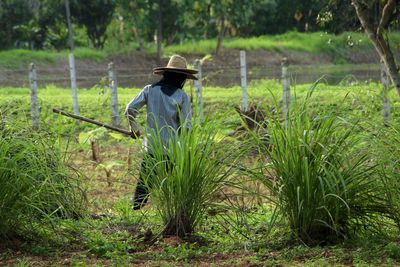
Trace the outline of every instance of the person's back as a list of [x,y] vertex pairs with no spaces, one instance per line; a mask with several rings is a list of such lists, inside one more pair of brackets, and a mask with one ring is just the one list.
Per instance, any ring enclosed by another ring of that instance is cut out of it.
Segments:
[[[127,115],[134,118],[137,114],[137,112],[143,105],[147,105],[147,132],[149,136],[157,133],[154,131],[159,131],[163,140],[167,141],[171,137],[169,134],[171,130],[178,131],[183,123],[190,123],[191,117],[191,107],[190,100],[186,93],[180,88],[167,80],[164,75],[164,79],[155,84],[146,86],[139,94],[136,98],[131,101],[127,106]],[[131,128],[137,128],[134,121],[130,120],[131,124]],[[176,77],[175,74],[169,74],[165,73],[169,76]]]

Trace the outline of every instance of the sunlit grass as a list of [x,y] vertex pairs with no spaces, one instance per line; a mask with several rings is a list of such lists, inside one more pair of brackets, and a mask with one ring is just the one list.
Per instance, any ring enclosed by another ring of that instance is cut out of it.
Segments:
[[47,230],[57,230],[52,220],[56,217],[71,218],[77,218],[85,214],[85,193],[80,187],[80,180],[78,176],[68,171],[63,162],[63,153],[57,145],[56,138],[50,133],[33,131],[23,120],[14,120],[12,116],[7,114],[17,110],[2,110],[0,121],[0,215],[0,240],[5,240],[23,235],[36,237],[40,231]]
[[[194,233],[196,228],[203,220],[207,209],[215,203],[215,196],[222,188],[226,186],[232,178],[234,160],[240,156],[237,145],[234,147],[221,140],[221,135],[211,121],[203,123],[198,120],[194,120],[189,124],[184,124],[181,129],[175,130],[168,128],[163,128],[150,133],[149,140],[149,150],[151,154],[146,154],[143,160],[147,161],[147,166],[144,170],[145,183],[151,193],[151,198],[164,224],[163,234],[185,237]],[[161,131],[167,131],[171,137],[167,144],[161,136]]]
[[[380,85],[374,83],[334,86],[321,83],[315,89],[313,98],[309,104],[312,110],[323,110],[353,120],[361,117],[367,121],[375,122],[376,127],[380,127],[383,118],[381,112],[382,104],[380,94]],[[216,123],[221,126],[225,134],[234,130],[240,123],[240,119],[234,109],[235,106],[240,106],[242,101],[242,89],[238,86],[229,88],[205,86],[203,90],[203,98],[205,115],[211,115]],[[60,122],[69,125],[74,125],[74,120],[55,115],[51,110],[54,106],[72,112],[72,97],[70,89],[48,86],[39,90],[39,100],[41,108],[40,118],[48,123]],[[95,87],[90,89],[78,89],[78,99],[81,114],[103,122],[111,122],[111,113],[110,92],[108,88]],[[269,80],[251,82],[248,87],[248,101],[263,104],[273,105],[271,93],[275,95],[277,99],[281,99],[282,93],[282,86],[279,81]],[[26,88],[1,88],[0,93],[0,106],[17,106],[26,113],[30,112],[30,90]],[[118,88],[119,109],[121,121],[121,127],[127,127],[127,123],[124,119],[123,112],[127,103],[134,98],[141,89],[137,88]],[[389,97],[392,102],[392,119],[394,123],[400,121],[400,107],[395,90],[390,90]],[[294,85],[291,89],[292,93],[302,98],[306,95],[310,85],[304,84],[302,85]],[[187,84],[184,89],[187,93],[195,98],[195,93],[193,85]],[[82,122],[80,129],[93,129],[96,127]],[[145,110],[142,110],[143,116],[138,117],[144,123],[145,118],[144,114]]]
[[[0,51],[0,67],[16,69],[28,68],[28,64],[32,62],[39,65],[44,64],[50,64],[54,63],[61,58],[68,59],[69,50],[60,51],[50,50],[37,50],[15,49],[10,50]],[[104,60],[108,55],[103,51],[82,47],[74,50],[75,58],[80,59],[88,59],[98,61]]]
[[379,192],[380,187],[376,165],[370,163],[372,158],[370,151],[362,149],[364,144],[363,133],[358,131],[358,125],[322,109],[309,109],[309,104],[312,100],[311,93],[316,88],[314,84],[305,98],[294,98],[290,107],[290,111],[287,117],[270,114],[266,133],[254,134],[254,139],[266,161],[262,161],[263,171],[254,175],[269,188],[272,196],[265,196],[273,202],[288,221],[293,234],[305,242],[326,241],[335,240],[331,237],[348,237],[353,233],[358,232],[361,228],[354,228],[354,225],[373,225],[377,223],[373,216],[389,214],[389,209],[386,201]]
[[[239,37],[231,38],[224,38],[223,45],[224,48],[248,50],[263,49],[269,51],[274,51],[278,52],[285,51],[300,51],[318,54],[322,54],[327,53],[331,54],[340,53],[346,50],[350,51],[362,49],[374,49],[369,40],[363,33],[347,32],[337,35],[329,34],[321,32],[308,33],[290,32],[285,34],[243,38]],[[216,47],[216,39],[209,39],[182,43],[177,45],[170,45],[165,48],[166,53],[178,53],[187,54],[191,53],[202,54],[206,54],[213,53]],[[395,43],[400,40],[400,33],[392,33],[390,36],[392,42]]]
[[[369,50],[373,51],[373,46],[365,34],[356,32],[346,32],[339,35],[328,34],[323,32],[304,33],[294,32],[277,35],[269,35],[245,38],[241,37],[226,37],[223,42],[223,48],[231,49],[252,50],[261,49],[273,52],[292,51],[297,51],[330,56],[340,63],[345,63],[345,53],[351,53],[352,51]],[[68,58],[68,50],[59,51],[51,50],[36,50],[14,49],[0,52],[0,67],[13,68],[25,68],[31,62],[51,64],[62,58]],[[137,53],[137,46],[131,44],[128,46],[120,46],[110,42],[103,50],[98,50],[88,47],[77,47],[74,52],[77,59],[87,59],[97,61],[101,61],[113,55]],[[166,45],[164,49],[165,57],[175,53],[204,55],[214,53],[216,46],[216,39],[208,39],[206,40],[196,40],[186,41],[179,44]],[[154,43],[145,43],[145,50],[147,54],[156,54],[156,47]],[[389,35],[391,41],[395,46],[400,40],[400,33],[394,32]]]

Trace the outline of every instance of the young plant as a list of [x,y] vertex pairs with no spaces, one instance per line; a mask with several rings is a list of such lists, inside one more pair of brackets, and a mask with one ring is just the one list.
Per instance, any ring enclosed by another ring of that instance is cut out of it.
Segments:
[[97,169],[101,169],[105,171],[106,175],[107,182],[108,186],[111,186],[112,184],[112,179],[111,175],[114,168],[117,167],[123,166],[123,164],[119,161],[106,161],[108,162],[100,163],[98,164],[96,168]]
[[[254,135],[256,144],[260,146],[260,151],[266,156],[260,173],[254,173],[258,179],[266,185],[271,192],[270,198],[277,206],[279,210],[289,222],[293,234],[305,242],[324,241],[329,241],[334,238],[347,236],[352,225],[356,222],[367,223],[370,219],[372,214],[386,211],[386,207],[380,198],[376,195],[377,184],[374,180],[376,171],[375,165],[369,163],[368,155],[360,151],[361,139],[356,133],[355,126],[338,117],[321,113],[311,115],[307,109],[307,105],[314,87],[312,87],[303,104],[298,104],[299,99],[295,99],[285,123],[278,118],[272,116],[269,122],[268,136]],[[269,140],[268,145],[262,140]]]
[[[228,144],[220,140],[220,136],[210,122],[205,122],[202,126],[197,120],[189,127],[184,126],[178,131],[165,128],[152,134],[149,141],[149,148],[151,152],[146,154],[143,160],[147,161],[149,167],[145,169],[145,183],[151,191],[151,198],[164,223],[164,235],[176,235],[182,237],[194,233],[196,227],[204,217],[207,208],[213,203],[215,194],[229,182],[233,170],[232,166],[233,156],[236,151]],[[167,131],[171,138],[167,144],[161,136],[160,131]]]

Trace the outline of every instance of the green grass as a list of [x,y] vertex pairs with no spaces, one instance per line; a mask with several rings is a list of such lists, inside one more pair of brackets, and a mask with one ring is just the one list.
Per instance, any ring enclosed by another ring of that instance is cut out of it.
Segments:
[[[232,49],[251,50],[262,49],[268,51],[280,53],[286,51],[294,51],[305,52],[322,55],[327,55],[333,58],[336,63],[345,63],[346,54],[362,50],[369,51],[373,51],[373,46],[367,37],[362,33],[348,32],[338,35],[334,35],[321,32],[308,33],[290,32],[285,34],[277,35],[243,38],[225,38],[223,42],[223,47],[227,49]],[[35,51],[19,49],[0,51],[0,67],[13,68],[25,68],[27,64],[33,61],[39,64],[52,64],[61,58],[67,58],[69,51],[63,51],[58,52],[50,50],[42,51]],[[164,47],[165,56],[176,53],[181,54],[193,54],[204,55],[214,53],[216,45],[216,39],[207,39],[209,40],[188,41],[181,44],[171,45]],[[115,45],[111,43],[101,51],[86,47],[78,47],[75,51],[75,55],[77,59],[86,59],[96,61],[103,61],[109,56],[121,54],[129,54],[135,51],[135,46],[124,47]],[[394,48],[400,40],[400,33],[390,33],[390,38]],[[156,54],[156,48],[154,44],[150,43],[145,45],[147,54]]]
[[397,125],[393,125],[378,132],[379,137],[374,140],[376,142],[373,147],[373,152],[380,167],[380,179],[382,182],[384,195],[388,198],[390,212],[389,217],[393,219],[400,231],[400,177],[399,160],[398,156],[400,152],[399,150],[400,144],[400,129]]
[[56,53],[48,51],[35,51],[20,49],[16,49],[12,50],[0,51],[1,67],[16,68],[23,66],[26,68],[27,65],[32,62],[40,62],[50,64],[56,61],[58,57]]
[[[221,135],[211,121],[203,123],[196,119],[189,125],[185,125],[181,131],[165,128],[151,133],[149,140],[149,146],[152,156],[145,155],[144,159],[147,163],[147,168],[144,169],[144,183],[151,193],[154,204],[164,223],[164,235],[176,235],[183,238],[189,235],[193,235],[197,226],[202,223],[208,208],[215,204],[215,196],[230,182],[234,169],[226,166],[235,165],[234,159],[239,157],[240,153],[232,151],[239,145],[231,146],[221,140]],[[175,142],[170,142],[166,144],[161,135],[161,131],[168,131],[169,135]]]
[[[308,103],[313,101],[311,94],[317,85],[313,85],[309,90],[309,94],[303,99],[293,98],[290,112],[287,117],[285,123],[281,121],[282,115],[269,114],[266,133],[254,135],[256,143],[266,160],[261,161],[263,170],[259,179],[270,191],[272,196],[265,196],[277,205],[279,210],[288,221],[293,234],[305,242],[328,241],[332,238],[347,238],[354,230],[353,223],[368,225],[376,215],[389,214],[389,210],[379,193],[379,185],[376,165],[370,164],[371,158],[368,152],[359,148],[364,145],[363,136],[357,132],[357,125],[335,115],[327,113],[323,110],[309,110]],[[277,101],[275,107],[279,110]]]
[[[381,114],[381,101],[380,94],[381,86],[373,83],[367,85],[359,84],[348,86],[332,86],[321,83],[315,89],[313,99],[310,103],[310,109],[322,110],[348,119],[355,120],[360,118],[364,121],[374,122],[373,127],[380,127],[383,118]],[[205,113],[209,113],[225,134],[234,130],[241,122],[233,107],[241,105],[241,88],[237,86],[232,88],[210,87],[205,87],[203,91]],[[56,106],[72,113],[72,98],[70,89],[57,88],[52,85],[45,88],[39,88],[39,99],[42,110],[41,119],[48,123],[57,123],[62,124],[67,123],[69,127],[73,127],[74,123],[72,119],[65,118],[52,113],[51,109]],[[91,89],[78,89],[78,99],[81,115],[90,117],[105,122],[111,122],[110,90],[96,87]],[[253,102],[274,105],[270,91],[280,100],[282,91],[280,82],[268,80],[251,83],[248,88],[249,102]],[[1,88],[0,93],[0,106],[19,106],[21,110],[29,114],[30,110],[30,90],[26,88]],[[122,126],[128,126],[123,114],[126,104],[141,90],[138,88],[119,88],[118,93],[119,107]],[[400,122],[400,106],[395,90],[391,90],[388,95],[392,101],[392,119],[394,123]],[[292,87],[292,92],[296,93],[300,98],[305,96],[310,85],[306,84]],[[194,87],[189,84],[184,88],[186,92],[195,96]],[[95,127],[83,122],[78,129],[94,129]],[[140,120],[144,121],[144,116],[140,116]],[[64,130],[69,128],[63,126]]]
[[63,160],[63,155],[58,146],[55,137],[50,133],[43,132],[38,133],[23,122],[10,119],[9,113],[17,111],[13,110],[2,110],[0,121],[1,126],[0,131],[0,205],[0,240],[6,240],[24,236],[28,239],[39,234],[42,230],[53,231],[57,229],[52,222],[56,216],[67,218],[78,217],[84,215],[85,195],[80,188],[79,177],[66,169]]
[[[308,33],[290,32],[284,34],[278,35],[243,38],[225,38],[223,44],[223,48],[249,50],[262,49],[273,52],[294,51],[308,52],[315,54],[335,54],[342,53],[347,50],[348,51],[364,49],[374,49],[368,38],[362,33],[347,32],[339,35],[334,35],[321,32]],[[194,52],[197,54],[208,54],[214,52],[216,45],[216,40],[203,40],[196,42],[189,42],[178,45],[167,46],[164,50],[168,53],[176,53],[189,54]],[[394,33],[390,35],[393,43],[399,42],[400,37],[399,33]]]
[[[84,123],[76,125],[74,120],[51,113],[51,107],[59,107],[72,112],[71,90],[49,86],[39,89],[41,131],[54,133],[64,147],[69,146],[67,156],[68,164],[84,172],[86,185],[93,191],[89,196],[89,207],[104,216],[99,220],[87,218],[74,221],[64,220],[56,224],[66,233],[75,233],[76,240],[58,240],[62,244],[29,242],[13,250],[0,248],[0,265],[34,265],[39,263],[45,265],[116,265],[120,266],[140,264],[157,265],[205,265],[210,262],[219,265],[346,265],[364,266],[369,265],[400,265],[398,232],[395,222],[388,218],[378,218],[384,222],[377,232],[368,227],[351,235],[349,239],[335,245],[309,247],[290,236],[290,222],[282,216],[278,217],[273,227],[269,224],[275,206],[265,202],[259,205],[247,206],[254,194],[244,194],[246,206],[237,205],[237,210],[207,209],[201,223],[196,225],[194,239],[188,242],[165,239],[157,235],[163,231],[165,223],[156,209],[152,199],[142,212],[133,212],[128,201],[133,193],[138,163],[130,172],[124,167],[115,168],[112,175],[115,179],[113,187],[109,187],[103,181],[96,163],[90,160],[90,146],[81,144],[78,139],[97,127]],[[393,187],[398,185],[397,151],[392,148],[398,144],[398,130],[390,130],[384,126],[381,112],[380,85],[356,83],[352,85],[344,83],[341,87],[318,84],[308,104],[311,118],[317,114],[327,114],[331,116],[341,116],[351,123],[357,122],[362,129],[351,133],[357,138],[367,134],[369,139],[377,135],[378,141],[355,146],[360,153],[367,153],[372,157],[371,164],[386,155],[383,162]],[[241,87],[230,88],[204,87],[204,98],[205,112],[222,136],[229,134],[242,124],[233,107],[241,104]],[[30,124],[30,92],[28,88],[0,88],[0,111],[8,114],[9,122]],[[111,122],[110,93],[107,89],[97,87],[90,89],[79,89],[78,97],[82,115],[105,122]],[[281,83],[277,81],[261,81],[251,83],[248,89],[249,101],[271,106],[275,105],[271,93],[280,101],[282,95]],[[126,150],[134,144],[139,146],[139,142],[127,138],[118,140],[107,134],[98,139],[102,157],[106,160],[113,157],[121,161],[126,159]],[[140,88],[120,88],[118,95],[122,127],[127,127],[127,123],[122,114],[126,104],[139,92]],[[392,102],[392,121],[395,126],[400,122],[400,106],[396,92],[391,90],[389,96]],[[311,85],[298,85],[292,88],[298,99],[305,98]],[[250,153],[239,163],[257,168],[258,156]],[[241,203],[242,192],[228,191],[231,201]],[[133,158],[140,162],[141,154],[134,150]],[[184,90],[190,94],[192,88],[189,83]],[[145,118],[143,110],[139,117],[143,124]],[[189,169],[184,167],[175,170],[183,173]],[[297,125],[299,129],[308,129],[306,125]],[[395,190],[389,190],[388,194],[397,194]],[[178,160],[183,166],[186,161]],[[317,145],[309,141],[310,146]],[[41,229],[42,225],[34,224]],[[223,193],[220,198],[225,200]]]
[[[55,63],[59,60],[63,58],[68,60],[69,51],[64,50],[59,52],[50,50],[42,50],[36,51],[21,49],[14,49],[10,50],[0,51],[0,67],[13,69],[17,68],[25,68],[29,63],[33,62],[38,65],[50,65]],[[84,47],[75,49],[74,54],[76,59],[86,59],[96,61],[100,61],[104,60],[107,56],[106,52]]]

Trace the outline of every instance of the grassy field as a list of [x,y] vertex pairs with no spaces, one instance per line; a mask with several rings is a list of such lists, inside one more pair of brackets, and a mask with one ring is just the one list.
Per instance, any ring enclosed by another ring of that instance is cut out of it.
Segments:
[[[307,33],[290,32],[285,34],[270,36],[264,36],[248,38],[226,38],[223,43],[223,48],[230,49],[237,49],[252,50],[261,49],[273,52],[287,52],[294,51],[307,52],[315,54],[324,55],[334,58],[337,63],[346,63],[343,55],[347,52],[358,51],[373,51],[373,46],[364,34],[351,32],[334,35],[321,32]],[[0,67],[15,68],[26,65],[33,61],[38,64],[45,63],[49,64],[53,63],[61,58],[67,58],[68,51],[53,51],[10,50],[6,51],[0,51]],[[105,46],[104,50],[96,50],[92,48],[82,47],[78,47],[75,51],[75,57],[78,59],[84,59],[96,61],[101,61],[110,56],[122,54],[128,54],[136,51],[136,47],[121,47],[110,43]],[[206,55],[215,52],[216,40],[212,39],[210,40],[204,40],[188,42],[176,45],[165,46],[164,51],[166,56],[176,53],[181,54],[193,54],[193,50],[199,55]],[[391,33],[390,38],[393,43],[393,47],[396,49],[400,39],[399,33]],[[152,55],[156,54],[156,46],[153,44],[146,44],[146,53]]]
[[[381,85],[373,83],[364,85],[363,84],[336,86],[325,85],[322,80],[316,88],[310,105],[341,116],[359,118],[359,115],[363,115],[362,120],[376,122],[377,126],[382,119],[380,111],[381,101]],[[240,118],[235,113],[234,106],[241,106],[241,88],[238,86],[229,88],[211,87],[204,88],[203,96],[205,112],[221,126],[221,130],[226,132],[233,131],[240,123]],[[108,88],[97,87],[90,89],[79,89],[78,98],[81,114],[106,122],[111,122],[110,93]],[[41,120],[53,123],[56,118],[68,123],[72,128],[72,121],[63,119],[51,113],[51,108],[58,107],[72,112],[72,98],[69,89],[50,86],[39,89],[39,100],[41,108]],[[249,85],[248,90],[249,103],[260,105],[274,105],[272,95],[279,99],[281,98],[281,84],[277,81],[268,80],[264,81],[257,81]],[[5,104],[11,108],[17,108],[26,112],[30,112],[30,88],[2,88],[0,92],[3,108]],[[127,125],[123,117],[123,112],[127,103],[142,89],[139,88],[119,88],[118,93],[120,116],[123,124]],[[389,97],[393,99],[392,108],[392,118],[396,123],[399,119],[399,111],[400,105],[396,99],[395,91],[391,89]],[[293,86],[292,91],[298,98],[302,98],[307,94],[310,84]],[[194,88],[192,84],[188,84],[185,90],[191,97],[195,98]],[[79,128],[88,129],[94,129],[91,125],[82,124]]]
[[[161,235],[163,223],[153,202],[140,211],[132,211],[130,202],[141,160],[141,141],[123,137],[84,123],[78,125],[71,119],[52,113],[51,108],[58,107],[71,112],[72,104],[70,90],[50,86],[39,90],[41,132],[47,132],[56,136],[57,144],[63,152],[68,167],[81,174],[83,187],[87,194],[89,216],[79,219],[60,219],[55,222],[65,235],[60,235],[58,231],[45,232],[39,240],[17,237],[0,245],[0,265],[31,266],[66,265],[82,266],[101,265],[128,266],[132,265],[169,266],[222,266],[246,266],[307,265],[311,266],[330,265],[352,265],[359,266],[400,264],[400,248],[398,227],[389,218],[377,218],[379,227],[365,226],[338,242],[322,242],[308,246],[290,233],[288,221],[281,214],[273,226],[269,223],[274,216],[274,205],[265,197],[270,192],[258,182],[248,181],[245,173],[237,174],[236,179],[258,193],[254,194],[245,189],[230,189],[219,197],[219,204],[227,203],[227,196],[234,208],[227,211],[220,206],[207,210],[204,220],[196,228],[196,234],[185,239],[173,236],[165,237]],[[398,150],[394,141],[398,140],[389,127],[384,127],[382,115],[381,85],[372,83],[337,86],[329,86],[322,83],[316,85],[313,94],[307,103],[312,117],[321,114],[332,115],[358,125],[354,134],[363,139],[357,148],[372,155],[375,150],[387,155]],[[219,130],[219,136],[227,136],[227,142],[238,144],[244,141],[245,136],[231,135],[242,126],[240,117],[234,108],[241,104],[241,87],[226,88],[205,87],[203,97],[205,114]],[[13,124],[21,123],[28,127],[30,123],[30,91],[26,88],[0,88],[1,117]],[[99,87],[78,91],[81,115],[105,122],[111,122],[110,97],[109,89]],[[248,86],[249,103],[271,110],[275,98],[281,110],[281,86],[279,81],[257,81]],[[120,88],[118,94],[122,128],[127,128],[127,123],[122,114],[125,106],[141,89],[135,88]],[[400,104],[394,90],[389,93],[392,104],[391,122],[396,128],[400,120]],[[302,104],[312,85],[306,84],[292,88],[292,101]],[[253,151],[242,158],[241,164],[248,167],[255,166],[259,158]],[[95,140],[99,148],[100,161],[93,161],[90,140]],[[184,90],[195,98],[193,86],[189,85]],[[380,142],[385,137],[388,145],[384,148]],[[139,119],[143,125],[145,117],[143,111]],[[393,166],[387,161],[385,167]]]

